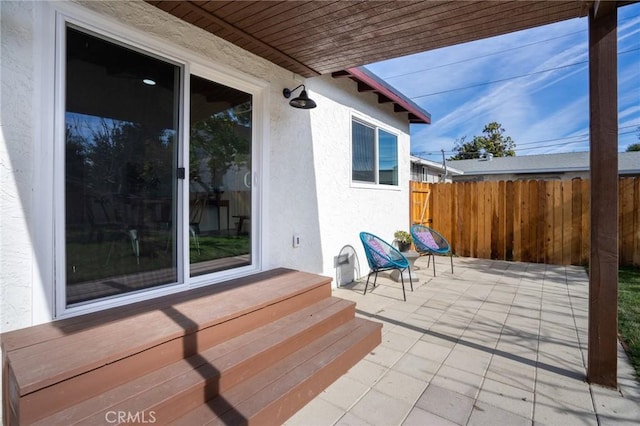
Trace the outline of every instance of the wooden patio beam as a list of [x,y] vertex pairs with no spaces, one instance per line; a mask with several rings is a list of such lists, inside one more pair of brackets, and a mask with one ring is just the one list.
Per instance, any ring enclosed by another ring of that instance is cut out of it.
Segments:
[[590,155],[590,172],[591,176],[590,205],[591,232],[590,241],[588,364],[587,377],[589,382],[613,388],[617,387],[617,304],[618,282],[618,151],[617,74],[617,8],[592,8],[589,17]]

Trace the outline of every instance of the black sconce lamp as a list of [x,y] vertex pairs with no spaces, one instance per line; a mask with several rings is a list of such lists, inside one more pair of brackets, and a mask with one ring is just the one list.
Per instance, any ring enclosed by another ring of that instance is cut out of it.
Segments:
[[305,86],[302,84],[292,90],[287,88],[283,89],[283,96],[288,99],[291,95],[294,92],[301,87],[303,88],[299,96],[290,100],[289,104],[293,107],[303,109],[311,109],[317,106],[315,102],[308,97]]

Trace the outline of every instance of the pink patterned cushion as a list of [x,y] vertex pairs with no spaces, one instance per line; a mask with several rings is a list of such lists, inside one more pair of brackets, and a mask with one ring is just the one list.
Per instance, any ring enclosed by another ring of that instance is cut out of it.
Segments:
[[386,251],[379,241],[373,239],[368,240],[368,244],[372,249],[371,253],[373,258],[374,262],[380,266],[382,266],[388,263],[388,259],[377,253],[386,253]]
[[418,232],[416,235],[422,244],[430,248],[435,249],[439,249],[438,245],[435,241],[432,234],[429,232]]

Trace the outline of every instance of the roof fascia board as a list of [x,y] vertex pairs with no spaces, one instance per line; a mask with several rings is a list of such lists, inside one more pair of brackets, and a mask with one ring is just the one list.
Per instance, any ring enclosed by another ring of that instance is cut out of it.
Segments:
[[[367,85],[374,88],[376,92],[390,99],[397,105],[413,115],[426,124],[431,124],[431,115],[416,104],[398,92],[372,73],[361,67],[351,68],[345,70],[350,74]],[[395,111],[399,113],[404,111]]]

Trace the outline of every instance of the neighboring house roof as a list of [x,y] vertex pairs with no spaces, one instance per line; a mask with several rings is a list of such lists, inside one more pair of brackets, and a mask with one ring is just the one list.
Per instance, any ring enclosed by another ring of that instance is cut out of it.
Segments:
[[[442,163],[440,163],[418,157],[412,155],[410,158],[411,163],[419,164],[424,165],[433,169],[444,171],[444,167]],[[453,175],[460,175],[464,173],[463,171],[453,167],[450,167],[447,161],[447,173]]]
[[[589,171],[589,152],[566,153],[508,157],[494,157],[490,159],[476,159],[447,161],[447,165],[461,170],[467,175],[511,174],[571,172]],[[640,174],[640,152],[621,152],[618,156],[619,174]]]
[[416,124],[431,124],[431,114],[422,108],[370,71],[363,67],[357,67],[338,72],[331,73],[334,78],[347,77],[357,82],[359,92],[373,92],[378,95],[378,103],[394,103],[394,112],[407,112],[409,122]]

